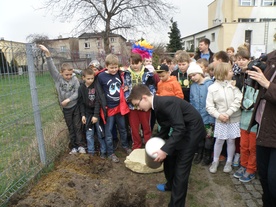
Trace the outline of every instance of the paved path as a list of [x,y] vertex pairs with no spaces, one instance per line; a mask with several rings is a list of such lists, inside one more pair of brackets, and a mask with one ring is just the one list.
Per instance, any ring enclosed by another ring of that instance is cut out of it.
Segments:
[[244,183],[240,182],[237,178],[233,177],[234,170],[237,170],[236,167],[230,175],[230,178],[234,184],[237,190],[237,192],[239,192],[242,198],[245,202],[248,207],[260,207],[263,205],[262,202],[262,188],[259,180],[256,178],[250,182],[246,183]]

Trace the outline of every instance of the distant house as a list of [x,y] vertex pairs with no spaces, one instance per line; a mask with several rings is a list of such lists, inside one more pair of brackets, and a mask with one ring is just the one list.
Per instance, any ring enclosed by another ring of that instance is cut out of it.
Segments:
[[18,72],[18,68],[21,68],[21,70],[26,70],[27,61],[26,56],[26,45],[25,43],[10,41],[6,40],[3,38],[1,38],[0,43],[0,76],[1,74],[10,73],[16,73]]
[[238,46],[246,42],[250,43],[251,55],[257,57],[262,53],[267,53],[276,49],[276,40],[274,36],[276,35],[276,0],[215,0],[208,5],[208,29],[183,37],[182,40],[187,51],[191,51],[197,47],[199,43],[199,40],[205,37],[210,39],[211,43],[210,47],[212,51],[216,52],[220,50],[226,50],[226,48],[231,46],[237,49]]
[[47,40],[47,45],[49,45],[52,53],[55,53],[51,55],[59,54],[59,56],[68,59],[73,59],[71,60],[79,59],[79,49],[78,38],[72,37],[62,38],[64,37],[60,36],[56,39],[53,39]]
[[[103,66],[104,64],[104,60],[106,55],[104,49],[104,42],[103,40],[104,32],[99,32],[101,33],[85,33],[81,34],[78,38],[79,40],[79,44],[80,58],[87,58],[96,59],[100,61]],[[129,54],[129,49],[126,44],[126,40],[123,36],[116,34],[111,33],[109,36],[110,48],[111,52],[119,57],[121,64],[125,64],[128,58]]]

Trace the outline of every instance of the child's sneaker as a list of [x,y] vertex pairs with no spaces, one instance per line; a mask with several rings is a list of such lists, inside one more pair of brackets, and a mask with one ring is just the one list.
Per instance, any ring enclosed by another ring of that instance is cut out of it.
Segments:
[[101,153],[100,156],[100,158],[104,160],[105,158],[106,160],[106,155],[103,153]]
[[244,182],[249,182],[254,179],[255,179],[255,174],[250,174],[247,172],[246,171],[240,179],[239,177],[239,181]]
[[78,152],[82,154],[86,154],[86,152],[84,148],[82,147],[78,147]]
[[234,167],[238,167],[240,164],[240,154],[239,153],[235,153],[235,155],[233,161],[233,165]]
[[209,169],[210,172],[212,173],[216,173],[217,172],[217,168],[219,164],[218,160],[217,162],[212,162],[212,164]]
[[72,155],[73,154],[77,154],[78,152],[79,151],[75,148],[74,148],[68,153]]
[[234,173],[233,177],[234,175],[235,178],[239,178],[238,179],[242,177],[244,174],[246,170],[246,168],[242,166]]
[[107,157],[113,162],[118,163],[119,162],[119,158],[114,154],[111,154],[111,155]]
[[225,166],[224,167],[223,172],[228,173],[232,171],[232,166],[231,168],[232,162],[226,162]]
[[130,148],[125,148],[125,150],[128,156],[132,151]]

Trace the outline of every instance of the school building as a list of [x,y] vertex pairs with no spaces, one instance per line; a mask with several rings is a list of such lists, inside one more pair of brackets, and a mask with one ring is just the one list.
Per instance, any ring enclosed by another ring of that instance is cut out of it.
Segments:
[[226,48],[231,46],[237,49],[237,47],[247,41],[250,45],[251,55],[255,57],[259,57],[261,53],[268,53],[276,49],[276,0],[215,0],[208,5],[208,29],[190,35],[182,38],[184,44],[185,50],[192,52],[198,47],[199,40],[205,37],[211,40],[210,49],[214,52],[222,50],[226,50]]

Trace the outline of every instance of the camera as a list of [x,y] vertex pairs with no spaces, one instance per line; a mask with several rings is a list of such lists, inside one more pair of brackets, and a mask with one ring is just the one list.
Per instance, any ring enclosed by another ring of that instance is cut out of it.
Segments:
[[[252,67],[255,66],[259,68],[264,72],[265,68],[266,70],[266,65],[265,60],[266,62],[267,58],[266,54],[263,54],[258,58],[249,62],[247,66],[247,69],[252,71],[256,71],[256,69]],[[246,83],[244,84],[254,87],[256,81],[255,81],[252,79],[246,74],[245,78],[246,77],[244,82]]]
[[249,71],[250,70],[256,71],[253,67],[253,66],[257,66],[258,67],[263,71],[264,71],[266,67],[266,63],[263,61],[266,61],[266,57],[265,60],[260,58],[253,60],[249,62],[247,67]]

